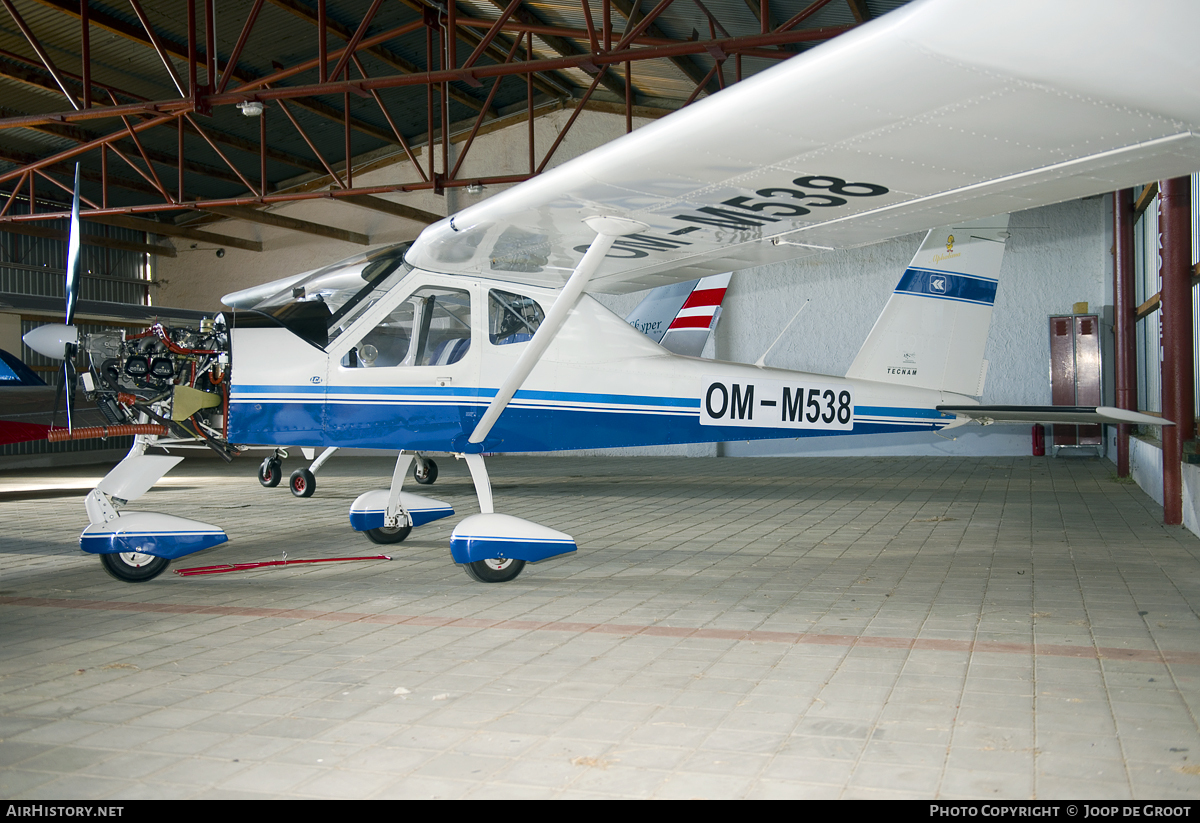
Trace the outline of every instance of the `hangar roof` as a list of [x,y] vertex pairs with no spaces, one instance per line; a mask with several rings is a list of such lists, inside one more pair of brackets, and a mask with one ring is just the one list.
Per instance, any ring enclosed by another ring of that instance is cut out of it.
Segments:
[[[535,147],[523,174],[467,179],[447,162],[444,134],[460,144],[454,156],[463,157],[477,132],[532,118],[548,110],[593,108],[640,117],[664,115],[905,4],[906,0],[464,0],[446,5],[436,0],[198,0],[158,4],[143,0],[0,0],[0,221],[10,231],[31,218],[29,202],[68,204],[75,162],[80,164],[84,216],[124,227],[175,230],[179,225],[216,219],[285,220],[266,212],[272,204],[329,195],[426,223],[441,216],[404,205],[404,192],[523,180],[544,168],[559,145]],[[406,164],[394,186],[355,186],[355,171],[391,161]],[[317,231],[294,220],[296,230]]]

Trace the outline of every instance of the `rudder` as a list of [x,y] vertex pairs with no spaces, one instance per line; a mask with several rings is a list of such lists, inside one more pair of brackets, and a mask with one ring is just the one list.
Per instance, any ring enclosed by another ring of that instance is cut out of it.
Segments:
[[970,223],[931,230],[904,274],[847,373],[846,377],[978,396],[982,394],[987,362],[983,360],[1007,236],[1008,214]]

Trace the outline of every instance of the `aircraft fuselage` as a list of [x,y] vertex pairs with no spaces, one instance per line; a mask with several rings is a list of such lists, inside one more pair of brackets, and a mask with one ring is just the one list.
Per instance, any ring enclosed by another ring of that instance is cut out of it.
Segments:
[[937,430],[954,423],[954,417],[934,410],[941,403],[971,404],[974,399],[948,393],[669,354],[590,297],[583,297],[482,445],[466,442],[505,375],[511,371],[530,333],[498,336],[496,293],[548,309],[557,297],[555,290],[414,271],[394,286],[323,349],[282,328],[234,328],[229,422],[231,442],[462,452],[519,452]]

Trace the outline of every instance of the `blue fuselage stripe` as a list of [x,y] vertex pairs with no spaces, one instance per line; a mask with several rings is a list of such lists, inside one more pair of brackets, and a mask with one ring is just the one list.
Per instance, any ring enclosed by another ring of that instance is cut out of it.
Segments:
[[[854,428],[848,431],[700,425],[698,399],[693,398],[535,392],[517,394],[481,448],[486,451],[520,452],[802,437],[938,430],[954,419],[930,408],[856,406]],[[260,386],[236,392],[230,406],[230,436],[235,442],[440,451],[471,451],[466,439],[483,413],[491,388],[453,395],[444,389],[374,388],[358,387],[354,397],[341,398],[343,387],[329,387],[329,401],[289,386]]]

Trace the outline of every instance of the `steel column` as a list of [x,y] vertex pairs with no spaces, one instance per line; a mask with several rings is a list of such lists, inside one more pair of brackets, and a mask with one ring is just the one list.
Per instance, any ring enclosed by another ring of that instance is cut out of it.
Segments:
[[1195,426],[1193,346],[1191,283],[1190,178],[1182,177],[1160,182],[1159,213],[1162,292],[1162,404],[1164,417],[1174,422],[1174,426],[1163,426],[1163,474],[1164,522],[1168,525],[1182,524],[1182,493],[1181,462],[1183,441],[1193,439]]
[[[1134,197],[1132,188],[1113,193],[1113,256],[1114,264],[1113,277],[1115,356],[1115,404],[1118,408],[1137,411],[1137,388],[1135,318],[1136,301],[1134,283]],[[1117,427],[1117,477],[1129,477],[1129,447],[1130,425],[1122,424]]]

